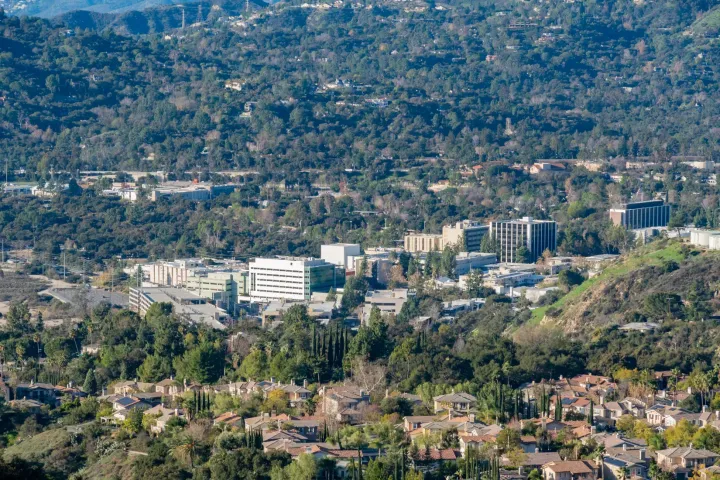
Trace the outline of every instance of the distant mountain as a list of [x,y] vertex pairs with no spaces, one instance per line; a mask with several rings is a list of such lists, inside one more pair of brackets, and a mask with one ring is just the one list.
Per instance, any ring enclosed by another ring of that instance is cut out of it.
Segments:
[[[225,15],[236,15],[245,9],[245,0],[239,0],[188,2],[180,2],[176,0],[169,4],[157,5],[147,9],[116,12],[103,12],[95,10],[75,10],[53,18],[72,29],[77,28],[100,30],[110,28],[119,33],[137,35],[159,33],[178,28],[182,25],[182,9],[176,7],[181,3],[185,5],[186,21],[188,25],[195,23],[200,15],[203,22],[220,14]],[[250,5],[265,7],[265,3],[258,0],[251,0]],[[139,4],[148,2],[135,2]]]
[[10,15],[25,15],[49,18],[78,10],[84,10],[102,13],[120,13],[135,10],[141,11],[153,7],[164,5],[170,5],[178,3],[187,3],[180,0],[0,0],[0,4]]

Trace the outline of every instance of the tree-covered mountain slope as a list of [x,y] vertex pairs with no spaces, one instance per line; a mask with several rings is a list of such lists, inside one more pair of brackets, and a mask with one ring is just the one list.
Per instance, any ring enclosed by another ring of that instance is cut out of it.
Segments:
[[116,32],[159,32],[179,24],[179,8],[168,8],[164,18],[130,16],[118,25],[113,17],[76,24],[103,31],[75,29],[41,20],[6,16],[1,20],[0,89],[0,148],[15,166],[42,173],[57,169],[102,168],[186,170],[192,168],[252,168],[292,174],[311,167],[337,171],[366,168],[381,177],[390,169],[441,159],[444,169],[491,160],[530,162],[538,158],[600,157],[686,154],[719,155],[718,39],[682,35],[713,3],[684,1],[683,6],[625,0],[615,2],[583,3],[552,2],[538,6],[515,2],[452,2],[441,5],[382,3],[355,9],[350,6],[314,8],[282,3],[239,17],[227,7],[203,8],[203,21],[194,27],[191,13],[186,30],[129,37]]

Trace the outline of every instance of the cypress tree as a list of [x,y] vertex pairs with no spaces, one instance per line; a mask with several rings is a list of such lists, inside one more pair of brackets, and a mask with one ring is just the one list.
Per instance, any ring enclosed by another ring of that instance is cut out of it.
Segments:
[[314,323],[311,328],[311,353],[313,357],[317,356],[316,345],[316,327]]
[[592,399],[591,398],[589,408],[588,422],[592,427],[594,424],[594,403]]
[[556,394],[555,405],[555,420],[558,421],[562,421],[562,405],[561,400],[559,394]]

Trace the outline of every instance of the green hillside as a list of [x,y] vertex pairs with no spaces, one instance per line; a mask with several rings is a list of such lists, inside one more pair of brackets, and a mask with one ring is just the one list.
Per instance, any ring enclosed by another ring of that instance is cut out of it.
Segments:
[[[677,293],[686,307],[692,302],[692,296],[697,289],[705,290],[708,295],[715,290],[720,279],[720,255],[716,252],[701,252],[676,241],[662,241],[636,250],[605,269],[598,275],[586,281],[551,305],[534,310],[531,323],[536,324],[558,325],[568,333],[581,335],[590,333],[597,327],[616,324],[620,325],[633,321],[662,321],[666,316],[676,318],[680,316],[691,317],[695,314],[675,309],[676,298],[670,296]],[[655,312],[649,298],[665,299],[668,305],[668,312]],[[709,311],[699,312],[699,317],[708,317]],[[677,309],[683,309],[682,305],[677,305]]]

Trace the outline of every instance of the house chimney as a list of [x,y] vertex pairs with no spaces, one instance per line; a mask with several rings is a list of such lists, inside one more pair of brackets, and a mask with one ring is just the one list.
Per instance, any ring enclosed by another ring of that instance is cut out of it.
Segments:
[[274,383],[273,384],[275,383],[275,379],[274,377],[270,377],[270,383]]
[[383,398],[388,398],[389,396],[389,389],[386,388],[385,391],[385,397]]
[[623,451],[627,451],[627,444],[625,443],[624,442],[622,446],[623,450]]
[[538,454],[539,452],[539,447],[536,446],[535,449],[535,453]]
[[639,452],[639,459],[644,461],[646,458],[646,450],[644,449],[640,449]]
[[291,378],[291,383],[289,383],[293,386],[295,386],[295,382],[294,377],[292,380]]
[[307,379],[304,379],[303,382],[303,388],[306,388],[307,389],[308,382]]
[[707,412],[707,405],[703,405],[702,407],[702,411],[703,413]]
[[692,387],[688,387],[687,389],[687,393],[690,394],[694,393],[692,391]]
[[177,408],[174,409],[175,416],[179,416],[179,409]]

